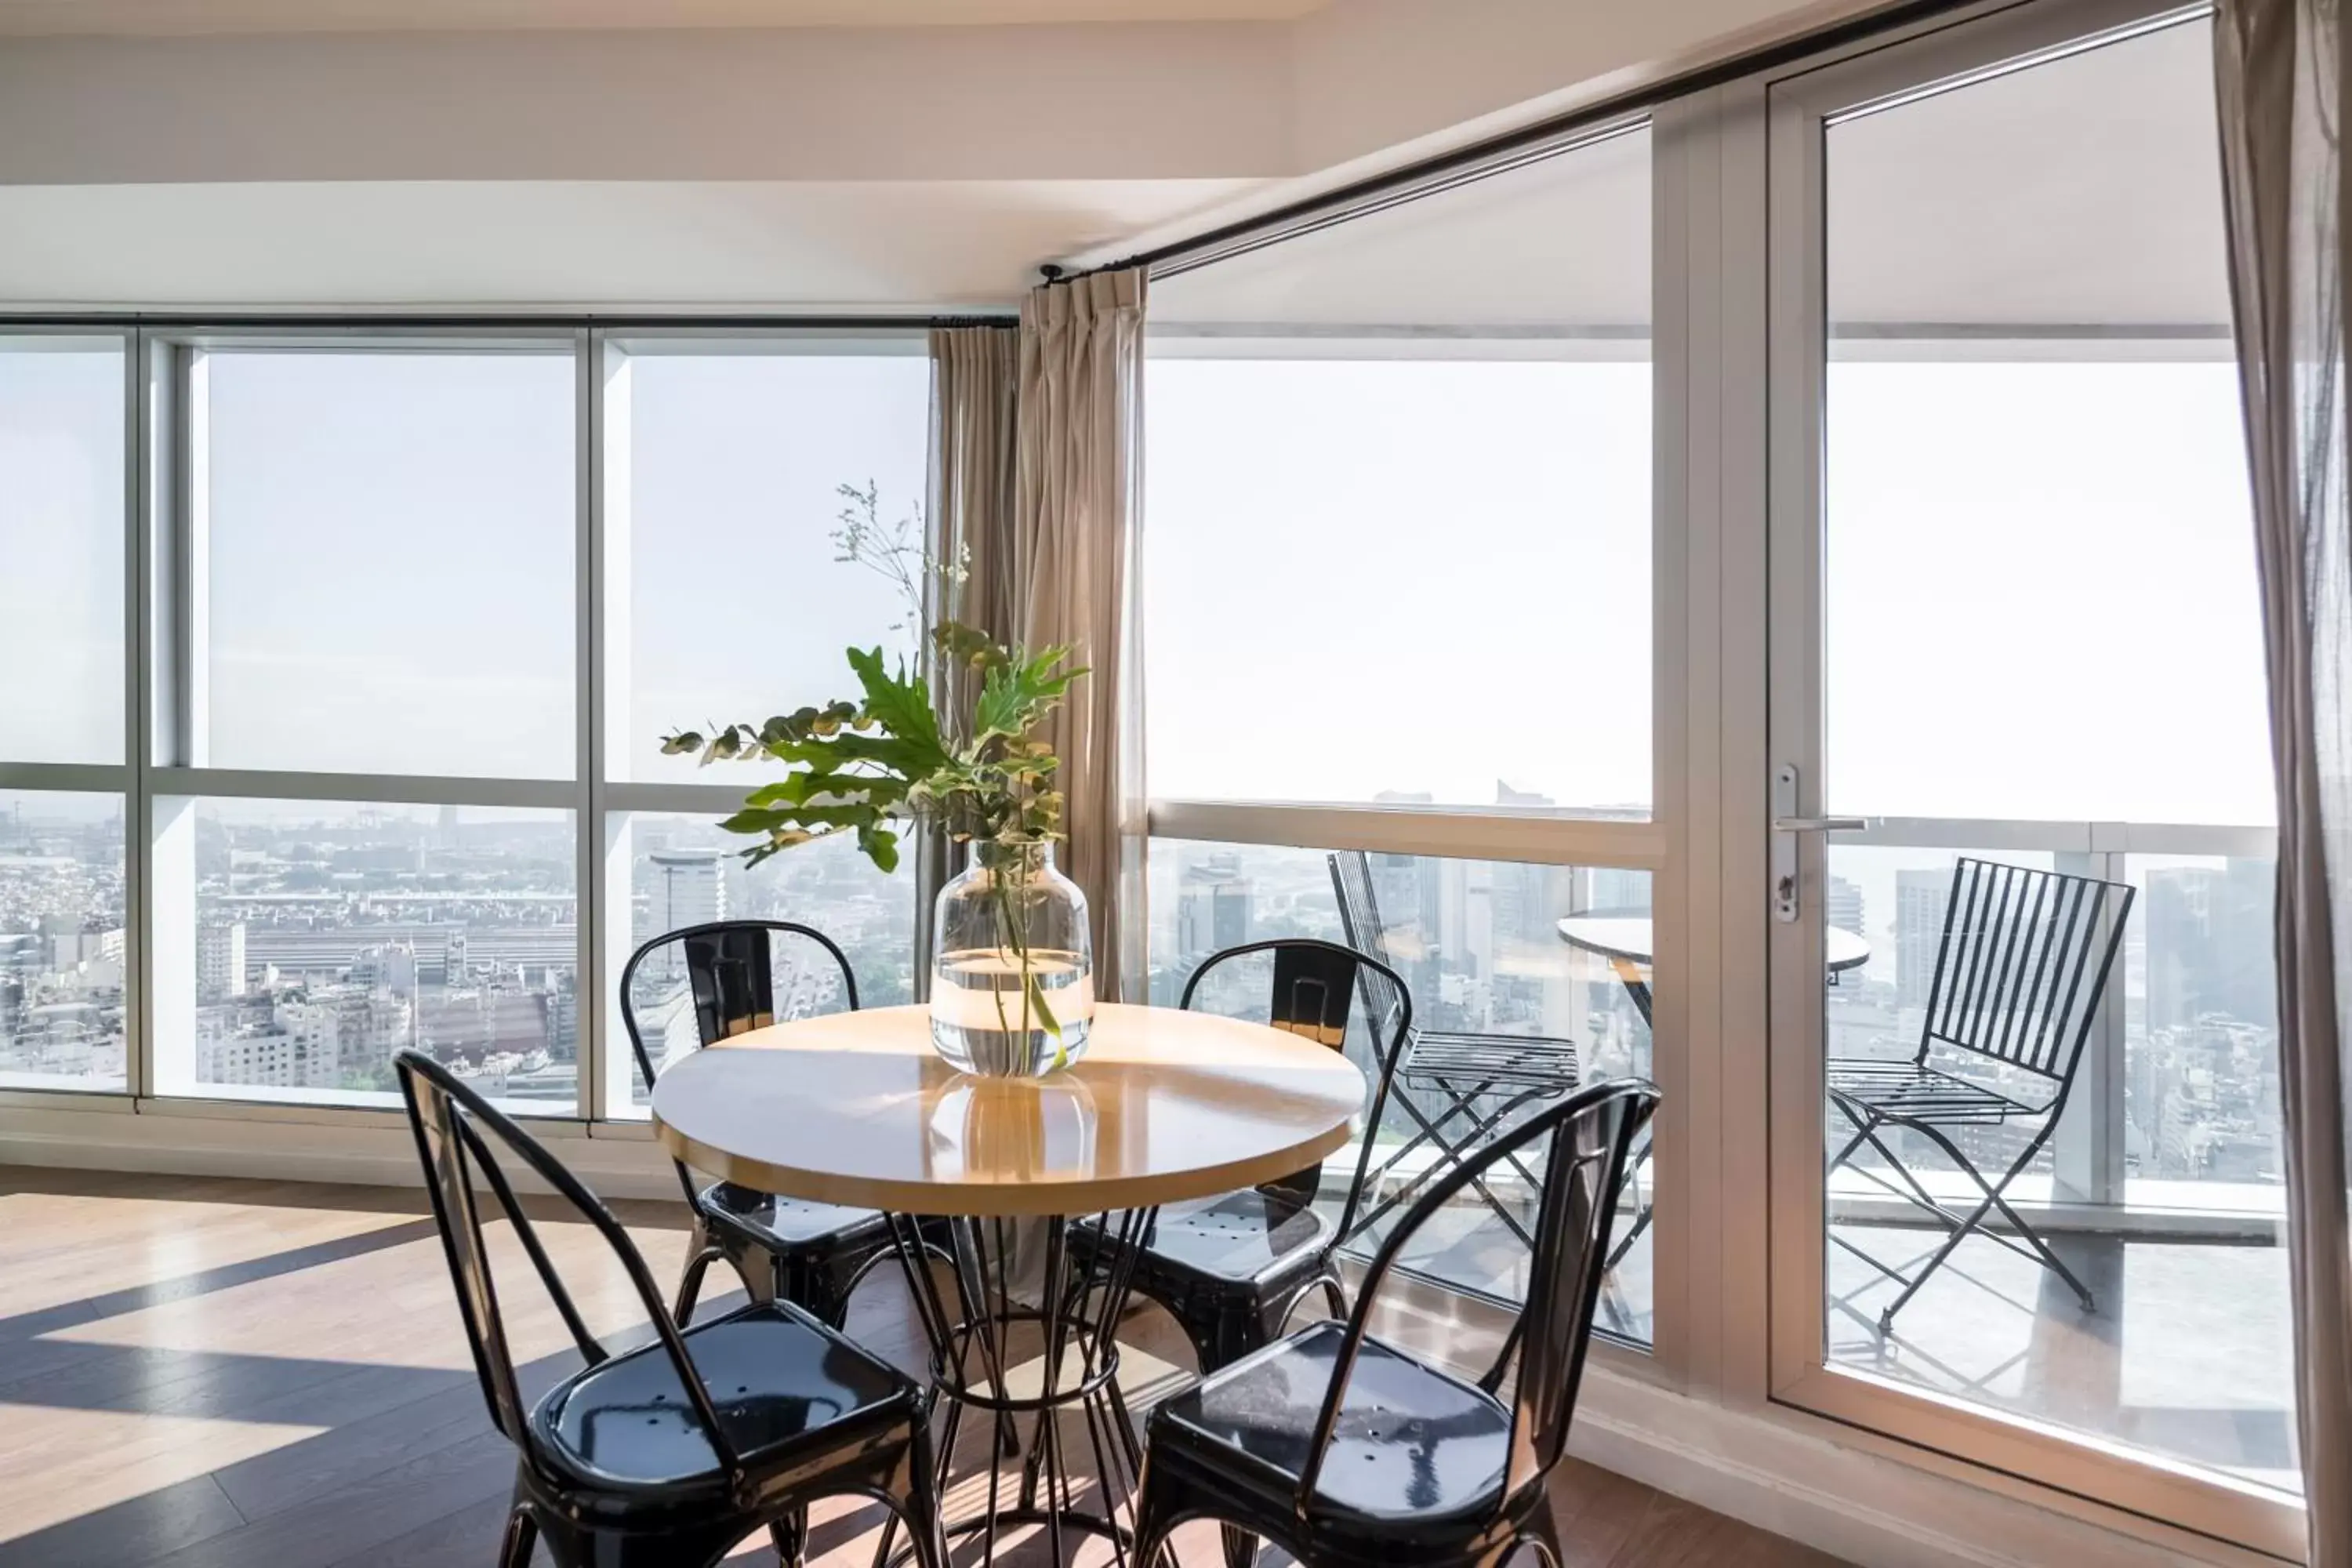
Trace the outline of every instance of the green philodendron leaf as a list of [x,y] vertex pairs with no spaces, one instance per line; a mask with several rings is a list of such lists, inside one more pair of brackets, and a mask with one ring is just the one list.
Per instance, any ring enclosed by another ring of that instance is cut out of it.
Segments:
[[869,650],[847,649],[847,659],[858,676],[866,699],[864,710],[892,737],[911,748],[921,767],[934,766],[946,756],[927,684],[919,674],[910,674],[903,668],[894,673],[885,668],[882,649]]
[[886,874],[894,873],[899,859],[898,848],[898,836],[889,828],[877,825],[859,827],[857,835],[859,847],[877,868]]

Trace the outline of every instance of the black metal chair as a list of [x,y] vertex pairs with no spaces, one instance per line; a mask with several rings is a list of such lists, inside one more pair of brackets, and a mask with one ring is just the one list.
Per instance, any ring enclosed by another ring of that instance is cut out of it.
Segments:
[[[1230,1530],[1273,1541],[1304,1564],[1421,1564],[1490,1568],[1524,1542],[1538,1545],[1550,1568],[1563,1562],[1545,1483],[1564,1452],[1605,1261],[1606,1238],[1632,1141],[1657,1104],[1654,1088],[1620,1079],[1551,1104],[1446,1172],[1402,1219],[1370,1263],[1348,1321],[1318,1323],[1212,1375],[1153,1410],[1137,1510],[1137,1563],[1155,1568],[1171,1530],[1190,1519],[1214,1519]],[[1412,1233],[1496,1163],[1540,1150],[1546,1156],[1528,1296],[1491,1368],[1474,1384],[1367,1333],[1379,1289]],[[1507,1401],[1502,1384],[1515,1357],[1519,1370]]]
[[[778,1196],[722,1180],[699,1189],[686,1164],[673,1162],[696,1222],[693,1244],[672,1311],[679,1326],[688,1323],[710,1263],[722,1258],[741,1277],[753,1301],[793,1300],[835,1328],[844,1326],[850,1294],[866,1272],[892,1255],[887,1222],[881,1213]],[[696,1048],[779,1020],[772,940],[779,935],[813,942],[826,957],[808,974],[822,982],[838,978],[838,994],[846,1011],[858,1007],[854,972],[839,946],[814,928],[784,921],[733,920],[685,928],[654,938],[631,955],[620,976],[621,1016],[646,1084],[654,1084],[658,1066],[641,1026],[639,1007],[658,1002],[667,1008],[663,1056],[676,1044]],[[784,1017],[798,1016],[802,1006],[788,994]]]
[[[747,1535],[766,1528],[787,1566],[799,1561],[807,1504],[828,1495],[875,1497],[908,1524],[919,1568],[945,1568],[929,1438],[929,1393],[792,1303],[756,1303],[690,1330],[673,1325],[642,1257],[614,1217],[557,1159],[438,1063],[413,1049],[395,1058],[404,1100],[480,1384],[494,1424],[520,1454],[500,1568],[524,1568],[542,1535],[560,1568],[664,1568],[716,1563]],[[616,1352],[590,1332],[516,1195],[492,1142],[551,1187],[600,1234],[622,1265],[654,1329],[654,1342]],[[587,1363],[530,1407],[523,1403],[484,1226],[480,1187],[488,1189]]]
[[[1355,1175],[1336,1224],[1314,1206],[1323,1176],[1319,1164],[1202,1205],[1163,1208],[1135,1261],[1132,1291],[1166,1308],[1185,1331],[1205,1373],[1226,1364],[1277,1338],[1289,1314],[1308,1293],[1320,1289],[1337,1312],[1345,1310],[1344,1283],[1333,1255],[1339,1238],[1349,1232],[1401,1046],[1411,1025],[1409,1002],[1385,1049],[1375,1037],[1375,1081]],[[1342,1050],[1359,971],[1369,964],[1395,978],[1375,961],[1338,944],[1304,938],[1265,941],[1223,950],[1205,960],[1187,980],[1179,1006],[1191,1009],[1202,984],[1219,967],[1260,953],[1271,953],[1273,973],[1268,1020],[1274,1026]],[[1121,1250],[1118,1238],[1091,1219],[1072,1226],[1071,1247],[1081,1267],[1111,1268]]]
[[[2088,1312],[2095,1308],[2092,1294],[2004,1196],[2010,1184],[2031,1165],[2056,1128],[2108,980],[2135,893],[2128,885],[1963,858],[1956,865],[1917,1051],[1907,1060],[1836,1058],[1826,1062],[1828,1096],[1853,1130],[1826,1167],[1833,1174],[1867,1144],[1903,1179],[1900,1186],[1862,1164],[1851,1168],[1927,1212],[1950,1233],[1916,1274],[1906,1276],[1833,1232],[1832,1239],[1904,1288],[1880,1315],[1881,1332],[1968,1236],[1979,1234],[2039,1263],[2066,1281]],[[1964,1214],[1937,1200],[1882,1137],[1889,1126],[1919,1132],[1975,1183],[1982,1197]],[[2015,1158],[1990,1181],[1948,1130],[2002,1126],[2040,1119]],[[2048,1092],[2035,1103],[1951,1070],[1973,1060],[2014,1083],[2045,1084]],[[1986,1226],[1996,1211],[2015,1229],[2023,1243]]]
[[[1183,1330],[1204,1373],[1222,1368],[1277,1339],[1298,1303],[1319,1289],[1335,1313],[1346,1312],[1345,1285],[1335,1257],[1341,1239],[1356,1230],[1353,1222],[1401,1051],[1411,1029],[1410,996],[1394,972],[1358,951],[1318,940],[1293,937],[1250,943],[1213,952],[1188,978],[1178,1005],[1190,1010],[1204,980],[1221,966],[1263,952],[1273,955],[1268,1023],[1342,1051],[1360,973],[1368,967],[1380,971],[1401,1000],[1385,1047],[1370,1019],[1376,1073],[1357,1166],[1336,1224],[1315,1207],[1323,1177],[1320,1163],[1204,1205],[1163,1208],[1132,1263],[1132,1292],[1166,1308]],[[1068,1239],[1075,1264],[1092,1273],[1116,1270],[1126,1248],[1097,1219],[1072,1225]],[[1255,1542],[1228,1531],[1227,1560],[1238,1568],[1255,1557]]]
[[[1405,1202],[1432,1178],[1491,1137],[1528,1104],[1572,1092],[1580,1081],[1580,1062],[1573,1041],[1554,1037],[1410,1028],[1397,1075],[1402,1090],[1395,1098],[1419,1130],[1384,1162],[1381,1173],[1395,1168],[1424,1143],[1434,1143],[1442,1155],[1359,1214],[1344,1240],[1352,1241]],[[1327,858],[1348,944],[1377,961],[1381,968],[1363,970],[1359,977],[1367,1013],[1377,1021],[1406,999],[1402,981],[1394,981],[1394,995],[1385,997],[1379,973],[1394,978],[1367,852],[1336,851]],[[1520,1205],[1505,1203],[1482,1177],[1475,1185],[1479,1196],[1524,1244],[1533,1239]],[[1528,1192],[1540,1191],[1531,1173],[1515,1160]],[[1434,1096],[1441,1102],[1433,1111],[1417,1098],[1416,1090]]]

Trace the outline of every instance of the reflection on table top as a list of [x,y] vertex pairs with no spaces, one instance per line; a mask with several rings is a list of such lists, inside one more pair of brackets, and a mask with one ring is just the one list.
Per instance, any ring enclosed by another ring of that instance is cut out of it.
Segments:
[[840,1014],[761,1028],[693,1053],[661,1071],[651,1100],[656,1131],[669,1152],[698,1168],[769,1193],[908,1213],[982,1215],[1082,1214],[1213,1195],[1290,1173],[1341,1147],[1366,1092],[1361,1072],[1332,1048],[1267,1026],[1172,1009],[1099,1004],[1084,1060],[1069,1070],[1037,1080],[982,1079],[956,1073],[932,1051],[928,1008],[915,1005]]
[[[1561,919],[1557,924],[1561,938],[1574,947],[1609,958],[1646,965],[1652,961],[1654,939],[1652,919],[1641,916],[1573,916]],[[1870,953],[1868,943],[1860,934],[1833,926],[1825,929],[1826,970],[1833,974],[1866,963]]]

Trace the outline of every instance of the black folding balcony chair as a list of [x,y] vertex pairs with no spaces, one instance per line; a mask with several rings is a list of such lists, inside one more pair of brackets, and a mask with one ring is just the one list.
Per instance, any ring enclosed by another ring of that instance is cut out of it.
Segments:
[[[686,1568],[719,1563],[746,1536],[765,1528],[785,1565],[799,1562],[807,1505],[824,1497],[855,1493],[877,1499],[908,1525],[919,1568],[945,1568],[928,1423],[929,1392],[794,1305],[758,1302],[689,1330],[674,1326],[641,1255],[612,1214],[545,1149],[433,1059],[412,1049],[395,1058],[404,1100],[480,1384],[495,1426],[519,1451],[516,1479],[499,1561],[502,1568],[525,1568],[542,1535],[559,1568]],[[493,1142],[546,1184],[600,1234],[622,1266],[654,1330],[653,1342],[617,1353],[590,1332],[514,1192]],[[521,1397],[478,1190],[487,1187],[587,1363],[529,1408]]]
[[[785,1018],[814,1009],[807,992],[836,988],[842,1011],[858,1007],[854,973],[839,946],[814,928],[784,921],[733,920],[680,929],[645,942],[628,960],[620,981],[621,1016],[646,1086],[655,1083],[658,1062],[644,1036],[640,1009],[658,1006],[667,1009],[662,1056],[675,1045],[693,1049],[779,1020],[772,949],[777,936],[809,945],[809,967],[797,971],[804,994],[786,997]],[[880,1213],[774,1195],[723,1180],[700,1188],[684,1163],[674,1163],[696,1224],[692,1247],[674,1303],[674,1321],[688,1323],[709,1264],[722,1258],[740,1276],[753,1301],[793,1300],[837,1329],[844,1324],[850,1295],[864,1275],[892,1254],[886,1219]]]
[[[1551,1568],[1564,1562],[1546,1482],[1564,1451],[1605,1262],[1603,1250],[1632,1140],[1657,1104],[1654,1087],[1619,1079],[1551,1104],[1446,1172],[1401,1220],[1370,1264],[1348,1321],[1317,1323],[1211,1375],[1153,1410],[1136,1514],[1137,1563],[1157,1568],[1171,1531],[1190,1519],[1213,1519],[1231,1531],[1272,1541],[1305,1565],[1424,1564],[1444,1568],[1499,1564],[1521,1543],[1535,1543]],[[1491,1368],[1473,1384],[1367,1332],[1379,1289],[1411,1235],[1489,1168],[1532,1152],[1544,1155],[1528,1296]],[[1502,1383],[1515,1357],[1518,1373],[1507,1395]]]
[[[2094,1296],[2004,1196],[2011,1184],[2032,1164],[2054,1131],[2071,1089],[2123,935],[2134,889],[2089,878],[1962,858],[1953,876],[1918,1051],[1908,1060],[1834,1058],[1826,1063],[1829,1099],[1853,1131],[1827,1165],[1832,1175],[1867,1143],[1902,1180],[1899,1185],[1860,1163],[1851,1168],[1927,1212],[1950,1233],[1916,1274],[1906,1276],[1833,1232],[1831,1238],[1903,1287],[1880,1317],[1881,1332],[1969,1235],[1980,1235],[2035,1261],[2062,1278],[2090,1312]],[[1976,1184],[1982,1197],[1963,1213],[1937,1200],[1882,1136],[1889,1126],[1920,1132]],[[1951,1130],[2039,1121],[2020,1153],[1991,1180],[1950,1134]],[[1999,1075],[2000,1087],[1952,1070],[1966,1063]],[[1996,1212],[2017,1232],[2015,1239],[1986,1225]]]
[[[1559,1037],[1483,1032],[1448,1032],[1410,1027],[1397,1078],[1403,1090],[1395,1098],[1419,1130],[1383,1163],[1379,1175],[1394,1169],[1425,1143],[1433,1143],[1442,1156],[1380,1197],[1359,1215],[1343,1240],[1352,1241],[1404,1203],[1438,1173],[1486,1142],[1529,1103],[1570,1093],[1579,1083],[1580,1067],[1575,1043]],[[1343,850],[1327,857],[1348,945],[1377,961],[1359,974],[1367,1013],[1376,1026],[1408,998],[1391,965],[1366,852]],[[1482,1176],[1474,1184],[1475,1192],[1523,1244],[1533,1241],[1520,1205],[1505,1203]],[[1540,1184],[1521,1161],[1511,1161],[1528,1193],[1538,1192]],[[1441,1102],[1433,1113],[1414,1092],[1429,1094]]]

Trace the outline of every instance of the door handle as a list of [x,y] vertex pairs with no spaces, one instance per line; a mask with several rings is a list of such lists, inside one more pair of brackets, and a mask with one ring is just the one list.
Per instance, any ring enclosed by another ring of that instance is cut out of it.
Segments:
[[1785,763],[1774,770],[1772,806],[1771,895],[1774,920],[1787,924],[1798,921],[1800,910],[1800,866],[1797,834],[1862,831],[1869,826],[1866,819],[1858,816],[1799,815],[1799,775],[1796,766]]

